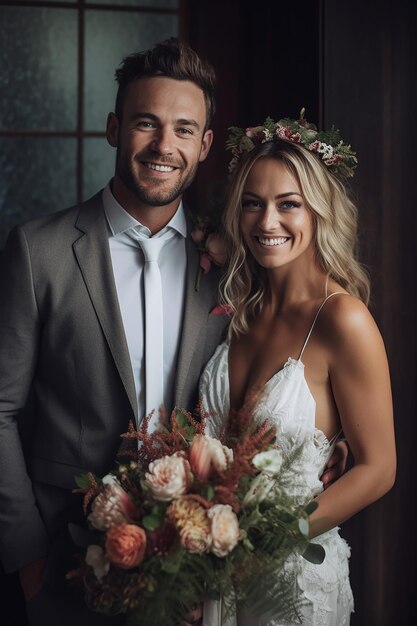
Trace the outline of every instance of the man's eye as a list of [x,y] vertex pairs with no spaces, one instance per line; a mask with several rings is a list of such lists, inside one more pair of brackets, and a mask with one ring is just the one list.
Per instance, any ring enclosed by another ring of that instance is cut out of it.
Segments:
[[138,127],[147,129],[154,128],[154,124],[152,122],[142,120],[144,121],[139,121],[137,124]]
[[193,135],[193,131],[191,129],[183,127],[182,127],[178,129],[177,128],[177,132],[181,134],[188,135]]

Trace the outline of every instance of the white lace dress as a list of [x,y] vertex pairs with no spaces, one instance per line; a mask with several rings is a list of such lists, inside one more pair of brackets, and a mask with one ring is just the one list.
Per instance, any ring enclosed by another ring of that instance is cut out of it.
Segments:
[[[263,396],[258,404],[254,418],[261,422],[267,418],[277,426],[280,445],[285,456],[296,446],[302,445],[302,452],[289,471],[293,476],[293,494],[299,497],[301,503],[305,503],[319,494],[323,488],[320,477],[333,450],[334,442],[329,442],[325,435],[315,427],[315,414],[316,406],[304,376],[304,367],[301,357],[311,332],[312,327],[298,359],[289,358],[284,367],[266,383]],[[339,535],[338,529],[334,528],[313,540],[323,545],[326,554],[323,563],[319,565],[312,564],[300,556],[291,557],[286,565],[297,572],[298,587],[305,603],[302,610],[302,624],[306,626],[344,626],[350,624],[350,615],[353,610],[353,598],[349,581],[348,561],[350,554],[349,546]],[[203,400],[203,407],[212,414],[207,433],[218,437],[229,411],[228,343],[222,343],[206,366],[200,381],[200,396]],[[236,619],[225,621],[221,616],[221,603],[211,602],[206,604],[204,614],[204,626],[265,626],[291,626],[273,619],[261,622],[248,614],[239,613]]]

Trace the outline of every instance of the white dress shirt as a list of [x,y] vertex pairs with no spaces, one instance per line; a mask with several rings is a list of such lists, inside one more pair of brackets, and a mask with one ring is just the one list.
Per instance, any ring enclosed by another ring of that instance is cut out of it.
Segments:
[[[143,278],[144,256],[140,246],[125,232],[134,227],[145,237],[151,237],[151,231],[135,219],[117,202],[112,193],[109,184],[103,191],[102,197],[105,213],[110,229],[109,242],[112,265],[121,313],[130,357],[137,395],[139,423],[144,416],[145,406],[145,369],[144,298]],[[176,230],[175,234],[167,240],[160,252],[158,261],[161,273],[163,300],[164,342],[164,403],[166,407],[173,408],[175,374],[181,334],[184,309],[186,278],[186,241],[187,227],[182,202],[176,213],[167,225],[152,237],[165,237],[169,230]]]

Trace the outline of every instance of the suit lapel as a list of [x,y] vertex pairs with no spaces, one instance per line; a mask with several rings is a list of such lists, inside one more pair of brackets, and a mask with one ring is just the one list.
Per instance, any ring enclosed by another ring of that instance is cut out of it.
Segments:
[[[195,291],[195,281],[199,265],[199,253],[194,243],[188,233],[186,242],[187,258],[187,270],[186,291],[185,308],[179,356],[178,361],[178,367],[175,388],[175,396],[177,401],[182,395],[182,390],[185,388],[190,365],[194,354],[198,347],[199,343],[204,344],[205,326],[210,309],[213,303],[213,297],[212,280],[207,280],[209,276],[202,277],[199,291]],[[190,229],[190,225],[188,225],[188,232]]]
[[74,242],[73,247],[81,272],[98,319],[137,420],[137,405],[136,392],[128,349],[115,285],[108,241],[108,228],[102,204],[100,192],[82,206],[75,226],[84,234]]

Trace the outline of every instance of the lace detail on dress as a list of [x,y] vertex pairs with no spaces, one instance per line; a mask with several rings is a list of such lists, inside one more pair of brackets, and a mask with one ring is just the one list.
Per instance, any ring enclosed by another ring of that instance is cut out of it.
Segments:
[[[295,447],[300,447],[300,453],[289,466],[282,478],[286,487],[303,505],[316,496],[324,489],[320,479],[328,459],[334,449],[335,441],[330,442],[324,434],[315,427],[315,417],[316,405],[304,377],[304,366],[301,360],[289,358],[281,370],[267,382],[254,412],[254,419],[262,423],[266,418],[277,427],[277,443],[281,447],[284,458],[289,458]],[[335,528],[317,537],[314,542],[322,544],[326,552],[325,561],[320,565],[311,564],[301,556],[292,556],[286,563],[286,568],[296,569],[299,589],[305,603],[302,610],[302,625],[307,626],[348,626],[353,608],[353,600],[349,579],[348,561],[350,553],[349,545],[339,536],[339,529]],[[217,437],[224,427],[229,410],[228,343],[223,343],[217,349],[201,377],[200,392],[204,409],[209,411],[213,417],[208,422],[208,434]],[[238,618],[237,626],[259,626],[257,620]],[[272,620],[267,626],[289,626]]]

